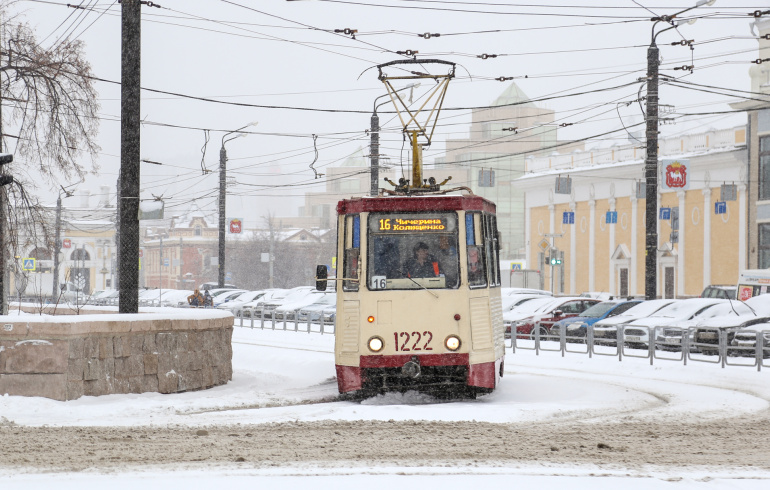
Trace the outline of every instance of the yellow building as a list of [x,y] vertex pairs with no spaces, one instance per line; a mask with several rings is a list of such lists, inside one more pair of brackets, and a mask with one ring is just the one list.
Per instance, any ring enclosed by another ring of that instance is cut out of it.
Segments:
[[[578,294],[589,291],[601,291],[623,296],[644,294],[645,270],[645,222],[644,163],[644,151],[630,145],[528,159],[526,176],[516,179],[512,184],[525,191],[527,261],[531,268],[543,271],[544,287],[558,294]],[[747,206],[746,189],[747,162],[746,129],[744,126],[660,140],[658,210],[668,210],[668,217],[659,215],[657,230],[658,242],[656,284],[658,297],[680,297],[697,296],[708,284],[736,284],[739,271],[746,267]],[[563,254],[563,263],[557,266],[545,265],[545,256]],[[722,194],[722,184],[731,184],[725,191],[736,190],[735,201]],[[571,186],[566,189],[567,177]],[[559,251],[551,254],[551,247]]]

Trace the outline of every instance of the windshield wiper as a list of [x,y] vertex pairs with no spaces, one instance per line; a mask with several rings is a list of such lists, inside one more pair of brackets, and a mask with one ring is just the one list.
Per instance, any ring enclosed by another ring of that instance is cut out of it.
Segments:
[[405,275],[403,271],[398,270],[398,272],[423,289],[427,291],[436,298],[438,299],[438,295],[437,295],[421,284],[416,281],[407,274],[406,273]]

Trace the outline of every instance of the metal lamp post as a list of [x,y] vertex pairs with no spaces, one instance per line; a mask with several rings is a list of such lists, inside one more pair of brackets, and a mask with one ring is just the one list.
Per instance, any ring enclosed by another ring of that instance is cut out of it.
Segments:
[[218,232],[219,230],[218,243],[218,287],[223,288],[225,283],[225,255],[226,219],[226,164],[227,158],[225,146],[226,143],[241,136],[247,136],[243,132],[229,138],[227,137],[233,133],[237,133],[248,127],[257,125],[259,122],[252,122],[238,129],[225,133],[222,139],[220,154],[219,196],[218,199],[219,221]]
[[[679,15],[704,5],[712,5],[717,0],[699,0],[695,6],[683,10],[672,15],[668,15],[652,18],[655,23],[652,28],[651,41],[647,54],[648,69],[647,76],[646,117],[646,156],[645,161],[646,201],[645,205],[646,219],[645,264],[645,296],[648,300],[657,298],[656,282],[657,274],[657,247],[658,243],[657,222],[658,164],[658,114],[659,96],[658,92],[660,59],[656,39],[659,34],[678,27],[675,18]],[[672,26],[655,33],[655,28],[659,22],[666,22]]]

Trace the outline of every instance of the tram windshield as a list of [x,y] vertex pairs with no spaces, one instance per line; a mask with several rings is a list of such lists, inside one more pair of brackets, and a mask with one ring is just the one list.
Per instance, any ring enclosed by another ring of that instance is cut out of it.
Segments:
[[428,213],[373,213],[369,215],[368,230],[367,284],[370,290],[418,289],[453,289],[459,287],[458,220],[456,213],[450,212],[432,212]]

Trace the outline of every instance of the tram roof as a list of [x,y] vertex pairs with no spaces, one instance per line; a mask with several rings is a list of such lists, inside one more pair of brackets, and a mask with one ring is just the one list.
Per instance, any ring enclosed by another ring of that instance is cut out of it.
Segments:
[[438,196],[403,196],[381,197],[365,197],[348,199],[337,202],[337,213],[341,215],[346,214],[353,214],[363,212],[391,212],[395,211],[404,212],[439,211],[463,210],[470,211],[484,211],[494,214],[497,206],[492,202],[480,196],[471,195],[453,196],[442,195]]

